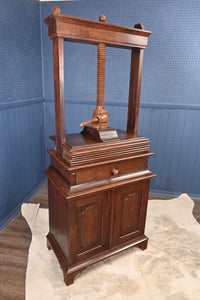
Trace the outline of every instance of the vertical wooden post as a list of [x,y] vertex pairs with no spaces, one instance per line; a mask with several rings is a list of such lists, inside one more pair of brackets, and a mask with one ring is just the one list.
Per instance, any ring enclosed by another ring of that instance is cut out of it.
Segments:
[[65,144],[65,109],[64,88],[64,42],[63,38],[57,37],[53,39],[53,49],[54,71],[54,88],[55,110],[55,114],[56,136],[56,145],[57,153],[62,156],[62,145]]
[[127,131],[128,133],[137,134],[138,126],[139,109],[140,101],[141,76],[142,74],[143,53],[143,49],[137,48],[132,48],[131,59],[130,79],[129,92],[128,114],[127,123]]

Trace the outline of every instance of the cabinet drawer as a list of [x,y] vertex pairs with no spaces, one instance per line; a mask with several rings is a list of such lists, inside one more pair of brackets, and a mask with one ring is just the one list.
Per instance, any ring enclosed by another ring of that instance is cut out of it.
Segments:
[[125,175],[134,172],[142,171],[146,169],[147,169],[148,158],[147,157],[144,157],[140,158],[135,158],[106,164],[99,165],[92,167],[88,168],[80,169],[76,171],[76,184],[80,184],[88,182],[93,181],[115,177]]

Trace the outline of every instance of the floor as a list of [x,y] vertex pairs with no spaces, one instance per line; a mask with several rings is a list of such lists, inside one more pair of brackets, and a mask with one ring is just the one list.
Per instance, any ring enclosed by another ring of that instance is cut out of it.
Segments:
[[[13,299],[18,300],[25,299],[25,275],[27,262],[28,252],[29,247],[31,239],[31,234],[28,226],[26,222],[20,213],[0,232],[0,300],[11,300]],[[46,186],[40,190],[40,192],[30,201],[33,203],[40,203],[42,208],[48,208],[48,203],[47,186]],[[193,210],[193,214],[196,219],[200,224],[200,199],[193,199],[195,205]],[[149,199],[162,199],[164,200],[174,198],[172,197],[154,195],[150,194]]]

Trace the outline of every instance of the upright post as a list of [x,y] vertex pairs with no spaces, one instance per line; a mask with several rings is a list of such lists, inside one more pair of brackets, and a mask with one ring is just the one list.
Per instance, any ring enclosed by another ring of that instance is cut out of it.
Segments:
[[[141,78],[142,73],[143,55],[143,49],[137,48],[132,48],[131,59],[130,77],[129,94],[128,112],[127,123],[127,132],[132,134],[137,135],[138,128],[139,112],[140,100]],[[139,23],[135,24],[134,28],[145,30],[145,28],[143,24]]]
[[55,37],[53,40],[53,49],[54,71],[54,88],[55,110],[55,114],[56,136],[56,149],[58,154],[62,156],[62,145],[65,144],[65,109],[64,88],[64,43],[63,38],[59,37]]
[[141,78],[142,73],[143,53],[143,49],[137,48],[132,48],[131,59],[130,79],[129,92],[128,114],[127,123],[127,132],[130,133],[137,135],[138,125],[139,112],[140,98]]

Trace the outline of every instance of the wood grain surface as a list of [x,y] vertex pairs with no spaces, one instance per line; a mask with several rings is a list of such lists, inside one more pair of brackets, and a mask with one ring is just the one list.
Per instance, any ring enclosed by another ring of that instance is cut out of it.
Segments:
[[[0,299],[5,300],[9,300],[16,299],[18,300],[25,299],[25,278],[29,246],[31,241],[31,233],[27,224],[20,212],[0,233]],[[47,185],[30,201],[33,203],[40,203],[42,208],[47,208],[48,206]],[[193,215],[200,224],[200,199],[193,199],[195,205],[193,211]],[[160,199],[164,200],[174,198],[171,196],[166,196],[154,195],[150,194],[149,199]]]

